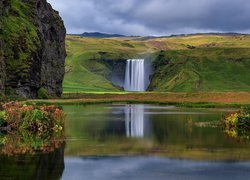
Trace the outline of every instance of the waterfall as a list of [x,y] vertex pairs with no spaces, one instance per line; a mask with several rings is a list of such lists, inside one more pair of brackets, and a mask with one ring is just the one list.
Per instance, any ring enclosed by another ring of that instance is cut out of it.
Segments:
[[124,89],[127,91],[145,91],[145,74],[144,59],[129,59],[126,64],[125,81]]

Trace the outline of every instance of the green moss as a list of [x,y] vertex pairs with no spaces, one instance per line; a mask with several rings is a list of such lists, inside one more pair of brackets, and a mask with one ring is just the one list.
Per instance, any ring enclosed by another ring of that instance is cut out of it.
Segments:
[[5,111],[1,111],[0,114],[0,126],[4,125],[5,121],[4,120],[5,113],[6,115]]
[[10,87],[6,87],[5,90],[5,95],[8,96],[15,96],[16,95],[16,91],[12,88]]
[[38,91],[38,99],[47,99],[51,98],[47,90],[43,88],[40,88]]
[[29,5],[19,0],[11,0],[11,5],[9,13],[4,15],[3,20],[3,31],[4,49],[4,53],[8,74],[10,74],[10,78],[15,77],[27,77],[29,74],[31,62],[33,61],[32,57],[33,53],[36,53],[40,45],[40,40],[38,35],[37,30],[33,22],[32,15],[33,17],[33,8]]

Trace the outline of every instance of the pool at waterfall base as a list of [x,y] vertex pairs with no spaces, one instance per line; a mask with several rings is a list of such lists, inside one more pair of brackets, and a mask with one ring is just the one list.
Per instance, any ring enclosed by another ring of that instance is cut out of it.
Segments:
[[108,105],[63,105],[62,108],[67,114],[67,119],[65,123],[65,143],[59,148],[52,152],[44,154],[30,154],[15,156],[0,155],[1,164],[0,173],[0,179],[98,179],[106,180],[121,179],[190,179],[250,179],[250,143],[247,141],[241,141],[230,137],[225,134],[220,124],[222,116],[233,109],[202,109],[180,108],[173,106],[166,106],[135,104],[114,104]]

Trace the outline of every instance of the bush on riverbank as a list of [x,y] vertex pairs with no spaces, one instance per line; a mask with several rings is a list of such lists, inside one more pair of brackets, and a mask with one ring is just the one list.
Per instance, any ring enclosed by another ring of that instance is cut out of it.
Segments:
[[8,131],[22,129],[28,130],[34,132],[42,133],[48,131],[48,130],[59,131],[63,129],[64,119],[65,119],[65,115],[62,110],[61,110],[55,106],[51,105],[50,106],[42,105],[44,106],[29,105],[23,104],[19,102],[10,102],[2,105],[2,110],[0,113],[0,127]]
[[62,145],[64,141],[64,125],[65,115],[63,111],[57,107],[52,105],[48,106],[44,105],[40,106],[23,104],[19,102],[10,102],[2,105],[2,110],[0,113],[0,141],[1,149],[0,153],[10,155],[30,153],[41,152],[50,152],[54,150]]
[[248,107],[246,108],[240,110],[240,111],[230,114],[224,118],[225,130],[226,133],[230,136],[234,138],[249,139],[250,135],[250,108]]

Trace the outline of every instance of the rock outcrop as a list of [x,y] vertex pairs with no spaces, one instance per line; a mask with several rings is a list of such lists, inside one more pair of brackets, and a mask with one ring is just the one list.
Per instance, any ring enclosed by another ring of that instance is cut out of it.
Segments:
[[2,11],[0,12],[1,20],[1,45],[0,74],[0,88],[5,90],[6,94],[12,91],[23,97],[28,97],[37,98],[39,90],[47,91],[48,94],[52,96],[60,96],[62,93],[62,83],[64,76],[64,65],[66,53],[65,48],[65,39],[66,31],[62,20],[57,11],[53,10],[50,4],[45,0],[2,0],[0,6]]
[[9,9],[9,5],[7,0],[4,0],[0,1],[0,93],[3,94],[4,94],[5,88],[5,86],[6,72],[4,59],[3,52],[3,21],[2,23],[3,19],[3,17],[2,19],[4,13]]

